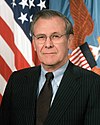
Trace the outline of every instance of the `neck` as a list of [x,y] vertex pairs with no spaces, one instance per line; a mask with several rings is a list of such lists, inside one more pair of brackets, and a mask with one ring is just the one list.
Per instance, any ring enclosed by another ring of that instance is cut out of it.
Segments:
[[43,68],[47,71],[49,72],[53,72],[60,68],[66,64],[68,60],[64,61],[65,62],[58,64],[60,63],[58,63],[54,65],[47,65],[42,63]]

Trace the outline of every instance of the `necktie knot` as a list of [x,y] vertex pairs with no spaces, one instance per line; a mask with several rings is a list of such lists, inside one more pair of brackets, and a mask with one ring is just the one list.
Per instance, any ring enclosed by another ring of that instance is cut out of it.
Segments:
[[53,80],[54,76],[52,72],[49,72],[45,74],[46,80],[47,82],[51,82],[49,81]]

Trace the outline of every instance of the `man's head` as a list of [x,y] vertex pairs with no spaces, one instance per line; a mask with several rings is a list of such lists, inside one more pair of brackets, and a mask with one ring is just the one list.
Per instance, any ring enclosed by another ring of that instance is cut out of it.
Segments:
[[71,40],[73,32],[72,24],[70,22],[65,16],[58,12],[51,10],[42,10],[34,17],[31,28],[33,37],[33,44],[38,56],[40,61],[45,69],[48,70],[52,71],[57,69],[64,65],[67,62],[68,58],[68,42]]
[[47,19],[58,16],[58,17],[62,18],[65,23],[66,28],[65,26],[66,30],[65,28],[66,31],[66,34],[73,34],[73,27],[71,23],[68,18],[65,17],[67,16],[65,16],[59,12],[52,10],[47,9],[40,11],[34,16],[31,27],[31,32],[33,36],[34,34],[34,25],[37,21],[39,18],[46,19]]

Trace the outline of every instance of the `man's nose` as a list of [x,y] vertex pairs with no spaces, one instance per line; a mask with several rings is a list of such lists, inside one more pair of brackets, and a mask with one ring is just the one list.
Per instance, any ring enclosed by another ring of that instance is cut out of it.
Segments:
[[45,48],[52,48],[54,45],[50,37],[47,37],[46,41],[45,42]]

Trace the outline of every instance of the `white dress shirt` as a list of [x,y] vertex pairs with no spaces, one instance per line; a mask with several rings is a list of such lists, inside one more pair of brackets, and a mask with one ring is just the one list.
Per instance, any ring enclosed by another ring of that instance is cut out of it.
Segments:
[[[53,101],[59,86],[64,73],[68,65],[69,61],[67,61],[67,63],[60,68],[53,72],[54,76],[54,80],[53,78],[51,85],[52,83],[53,95],[51,102],[51,106]],[[45,71],[42,65],[41,66],[41,73],[39,83],[38,94],[38,96],[46,80],[45,75],[47,73],[46,69]]]

